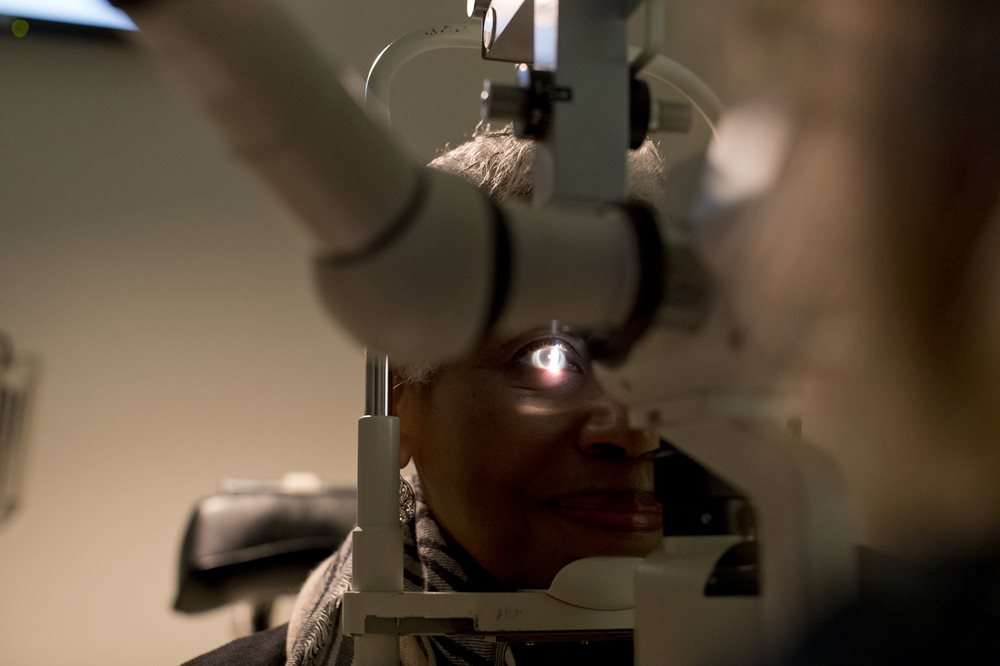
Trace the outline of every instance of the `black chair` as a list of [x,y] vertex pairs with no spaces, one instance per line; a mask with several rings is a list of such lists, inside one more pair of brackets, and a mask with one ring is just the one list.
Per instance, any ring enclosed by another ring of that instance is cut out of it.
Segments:
[[273,603],[280,594],[295,593],[304,582],[309,572],[339,547],[356,522],[356,491],[352,488],[318,488],[307,491],[290,492],[279,482],[245,482],[230,483],[222,492],[202,499],[195,506],[186,529],[180,554],[177,596],[173,606],[179,612],[191,614],[204,612],[232,604],[249,604],[252,610],[249,626],[244,627],[243,634],[270,627]]

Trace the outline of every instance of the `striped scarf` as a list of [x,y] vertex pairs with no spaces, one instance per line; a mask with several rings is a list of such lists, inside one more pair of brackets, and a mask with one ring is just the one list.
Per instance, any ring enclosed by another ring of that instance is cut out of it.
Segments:
[[[353,539],[349,536],[340,548],[311,574],[296,601],[289,628],[287,643],[287,665],[292,666],[351,666],[354,654],[354,639],[342,633],[341,617],[343,594],[351,588]],[[418,478],[409,479],[415,491],[416,515],[403,525],[404,541],[404,591],[495,591],[502,588],[470,557],[447,543],[424,502]],[[455,664],[475,666],[493,666],[514,663],[505,644],[476,636],[400,637],[400,653],[403,666]]]

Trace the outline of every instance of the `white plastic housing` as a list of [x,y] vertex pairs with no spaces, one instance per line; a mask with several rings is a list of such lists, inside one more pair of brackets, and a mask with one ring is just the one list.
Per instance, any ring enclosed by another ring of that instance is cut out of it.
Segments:
[[507,307],[498,327],[501,332],[517,333],[557,320],[588,330],[608,331],[622,325],[627,319],[634,305],[639,282],[639,249],[629,220],[620,208],[566,207],[530,208],[512,203],[504,208],[512,243],[511,287]]
[[481,338],[492,298],[494,267],[494,209],[484,195],[471,185],[457,177],[427,170],[427,201],[412,221],[378,251],[355,260],[344,260],[336,257],[320,258],[316,272],[321,297],[343,327],[371,347],[387,353],[395,363],[428,362],[440,361],[472,348]]
[[195,97],[230,146],[327,249],[338,251],[360,250],[384,231],[408,206],[417,186],[417,168],[383,129],[370,119],[338,81],[340,73],[309,41],[279,4],[268,0],[173,0],[143,3],[128,12],[140,29],[138,36]]

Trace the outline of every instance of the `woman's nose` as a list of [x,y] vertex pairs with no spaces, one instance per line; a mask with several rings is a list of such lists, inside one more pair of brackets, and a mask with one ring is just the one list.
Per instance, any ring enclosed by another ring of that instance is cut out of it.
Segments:
[[586,422],[580,434],[579,445],[585,454],[606,457],[634,458],[657,449],[659,445],[659,438],[647,431],[633,429],[629,426],[627,411],[623,405],[603,395],[593,403]]

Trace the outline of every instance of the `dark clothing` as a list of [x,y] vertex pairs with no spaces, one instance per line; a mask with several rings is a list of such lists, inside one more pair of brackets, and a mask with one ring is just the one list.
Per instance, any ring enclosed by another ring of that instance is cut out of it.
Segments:
[[868,579],[856,603],[835,615],[782,663],[795,666],[870,665],[957,664],[1000,664],[1000,555],[979,555],[966,558],[957,558],[919,565],[908,563],[893,570],[882,569],[881,575]]
[[280,626],[239,639],[184,663],[182,666],[284,666],[286,662],[286,652],[285,648],[288,624]]

